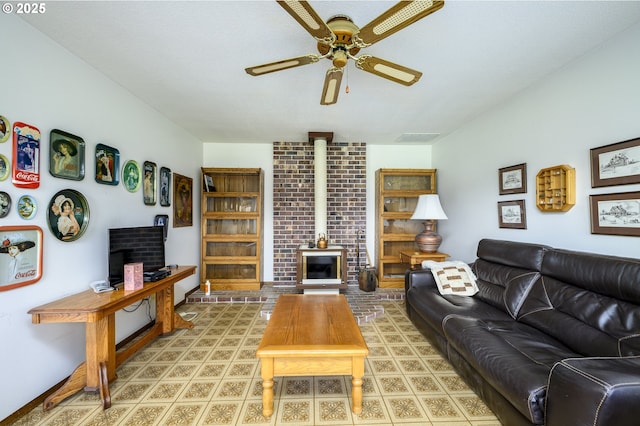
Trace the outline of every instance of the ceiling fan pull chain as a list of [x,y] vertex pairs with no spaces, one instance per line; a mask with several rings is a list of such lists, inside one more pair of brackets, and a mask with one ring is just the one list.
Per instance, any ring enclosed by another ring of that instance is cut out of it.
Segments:
[[346,74],[346,82],[345,93],[349,94],[349,70],[348,63],[346,67],[345,67],[347,71]]

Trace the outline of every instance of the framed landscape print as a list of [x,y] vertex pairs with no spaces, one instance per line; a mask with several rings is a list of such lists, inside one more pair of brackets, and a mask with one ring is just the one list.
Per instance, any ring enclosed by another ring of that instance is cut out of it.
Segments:
[[526,219],[525,200],[516,200],[510,201],[498,202],[499,228],[526,229]]
[[499,195],[513,194],[518,193],[527,193],[526,178],[526,163],[516,165],[499,169]]
[[156,181],[157,167],[155,163],[146,160],[143,164],[143,200],[145,205],[156,205]]
[[596,148],[590,149],[591,159],[591,183],[593,188],[609,186],[640,183],[640,138],[633,139]]
[[52,176],[60,178],[75,180],[83,180],[85,172],[85,143],[82,138],[54,128],[50,133],[49,166],[49,171]]
[[173,227],[179,227],[192,226],[193,221],[192,216],[193,192],[193,182],[192,178],[173,173],[173,192],[174,196],[173,209],[174,214]]
[[41,228],[37,226],[10,226],[6,227],[0,227],[0,291],[8,290],[37,282],[42,277],[42,270],[43,236]]
[[138,191],[141,185],[141,168],[137,161],[133,160],[129,160],[123,165],[122,177],[122,181],[124,186],[128,191],[133,193]]
[[628,192],[622,193],[595,195],[590,195],[591,227],[591,234],[597,234],[619,235],[630,236],[640,236],[640,192]]
[[161,206],[167,207],[171,205],[170,197],[171,193],[171,170],[165,167],[161,167],[159,177],[160,185],[159,198]]
[[101,144],[97,144],[95,150],[95,179],[98,183],[110,185],[117,185],[119,182],[119,178],[118,174],[119,170],[119,150],[109,146]]

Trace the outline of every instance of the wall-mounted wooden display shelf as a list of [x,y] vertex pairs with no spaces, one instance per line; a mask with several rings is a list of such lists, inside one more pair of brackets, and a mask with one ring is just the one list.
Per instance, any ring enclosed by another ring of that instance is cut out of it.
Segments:
[[541,169],[536,176],[536,204],[539,209],[544,212],[564,212],[570,210],[575,204],[575,169],[567,165],[559,165],[557,166]]

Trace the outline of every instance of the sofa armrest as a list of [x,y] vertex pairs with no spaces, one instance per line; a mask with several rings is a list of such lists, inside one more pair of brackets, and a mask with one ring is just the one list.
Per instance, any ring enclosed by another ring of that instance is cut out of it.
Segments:
[[549,377],[546,404],[545,424],[549,426],[586,425],[603,426],[607,425],[626,426],[638,425],[640,417],[640,357],[585,358],[571,358],[556,363],[552,369]]
[[417,270],[407,270],[405,277],[405,293],[409,291],[412,288],[427,286],[437,287],[434,279],[430,269],[421,269]]

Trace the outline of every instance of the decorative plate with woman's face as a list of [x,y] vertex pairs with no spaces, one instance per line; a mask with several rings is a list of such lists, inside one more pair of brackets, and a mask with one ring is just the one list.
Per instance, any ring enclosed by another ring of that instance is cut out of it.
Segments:
[[142,173],[140,165],[134,160],[129,160],[123,165],[122,176],[122,182],[125,188],[130,192],[137,192],[140,188],[142,179],[141,175]]
[[9,214],[11,206],[11,198],[9,194],[3,191],[0,191],[0,218],[4,218],[5,217]]
[[9,175],[10,169],[10,165],[9,161],[7,157],[1,154],[0,155],[0,181],[6,180]]
[[47,212],[48,216],[48,224],[53,235],[61,241],[68,242],[74,241],[80,238],[87,229],[90,217],[89,212],[89,207],[86,199],[80,192],[69,189],[65,189],[55,194],[49,203]]
[[11,127],[9,122],[7,118],[1,115],[0,116],[0,143],[4,142],[8,140],[11,134]]

